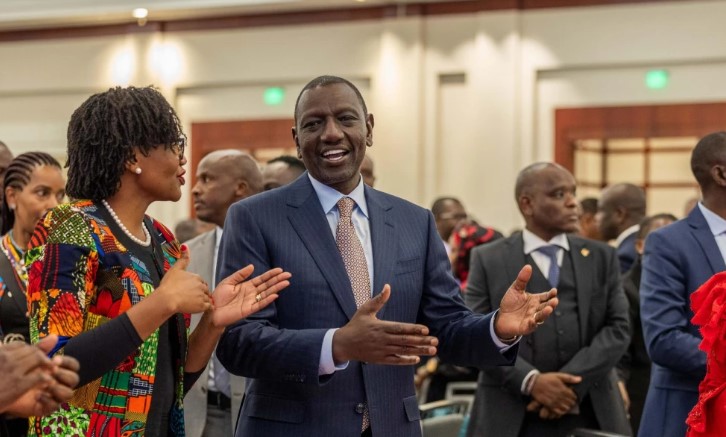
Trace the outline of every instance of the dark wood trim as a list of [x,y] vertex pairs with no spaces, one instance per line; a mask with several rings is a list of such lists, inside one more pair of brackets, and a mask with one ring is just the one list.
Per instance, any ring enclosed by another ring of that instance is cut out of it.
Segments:
[[133,21],[122,23],[99,25],[50,27],[40,28],[36,27],[21,29],[0,31],[0,42],[7,42],[72,38],[83,38],[122,35],[136,33],[231,29],[270,26],[282,26],[370,20],[380,20],[396,17],[431,16],[457,14],[468,14],[488,11],[509,10],[524,10],[554,8],[673,2],[684,0],[468,0],[443,2],[413,3],[400,6],[344,7],[333,9],[324,9],[201,17],[166,21],[150,21],[144,26],[139,26]]

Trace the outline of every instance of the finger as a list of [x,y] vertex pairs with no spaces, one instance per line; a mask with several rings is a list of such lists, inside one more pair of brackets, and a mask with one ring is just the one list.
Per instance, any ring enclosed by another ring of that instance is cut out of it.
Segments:
[[243,268],[235,272],[223,280],[218,286],[224,284],[228,284],[235,285],[243,282],[254,272],[254,267],[251,263]]
[[380,321],[382,327],[387,334],[399,335],[426,336],[429,334],[429,329],[425,325],[415,324],[396,322],[384,321]]
[[73,395],[73,390],[71,387],[61,384],[53,384],[48,390],[48,392],[55,401],[60,402],[65,402],[69,400]]
[[19,378],[15,378],[14,385],[16,389],[19,393],[24,393],[34,387],[39,387],[43,385],[51,383],[53,379],[46,371],[42,370],[36,370],[36,371],[26,374]]
[[526,410],[526,411],[530,412],[534,412],[539,410],[543,406],[538,401],[534,400],[533,400],[527,405]]
[[421,346],[399,345],[388,345],[382,349],[388,354],[393,355],[416,356],[434,356],[437,352],[437,348],[432,346]]
[[40,392],[36,398],[41,410],[41,415],[47,415],[55,411],[60,407],[60,403],[53,398],[52,394],[44,392]]
[[582,377],[576,375],[560,372],[559,372],[555,374],[560,380],[567,384],[577,384],[581,382],[582,381]]
[[438,338],[431,336],[411,335],[407,334],[399,335],[392,335],[390,334],[386,337],[385,342],[390,345],[403,346],[438,346]]
[[[262,274],[253,279],[252,284],[257,287],[272,280],[281,274],[286,273],[282,269],[278,267],[279,268],[273,268]],[[288,276],[282,279],[286,279],[291,274],[287,273]]]
[[526,286],[530,279],[532,274],[532,267],[529,265],[525,265],[520,271],[517,276],[517,277],[511,287],[512,288],[518,291],[525,292]]
[[556,298],[558,293],[556,288],[552,288],[552,289],[546,292],[540,293],[537,295],[539,299],[539,301],[543,303],[547,303],[550,299]]
[[390,298],[390,285],[386,284],[383,288],[382,292],[378,295],[370,299],[363,304],[357,311],[363,314],[367,314],[373,316],[380,311]]
[[265,291],[258,294],[259,298],[255,294],[255,302],[253,302],[253,305],[258,305],[260,309],[264,308],[275,300],[276,300],[280,291],[289,286],[289,281],[283,281],[276,284],[271,288]]
[[70,370],[61,368],[56,371],[54,375],[55,380],[59,383],[55,385],[61,385],[69,388],[73,388],[78,384],[79,380],[79,376],[77,372]]
[[24,354],[16,360],[17,368],[21,370],[25,374],[35,371],[38,367],[47,369],[52,368],[53,365],[50,359],[40,350],[34,347],[29,347],[31,353]]
[[292,275],[288,272],[284,272],[280,269],[275,269],[281,271],[276,274],[272,275],[266,274],[253,280],[253,285],[255,285],[258,294],[262,292],[272,288],[278,283],[282,281],[288,280]]
[[190,256],[188,247],[184,243],[181,248],[181,255],[177,260],[172,268],[177,269],[186,270],[189,264],[190,260]]
[[35,346],[40,349],[44,354],[49,354],[56,345],[58,341],[58,336],[54,334],[50,334],[40,340]]
[[420,356],[404,355],[386,355],[383,360],[380,364],[393,365],[414,365],[420,362]]
[[536,325],[540,325],[546,321],[553,312],[554,310],[551,306],[547,306],[536,312],[535,313],[533,318]]

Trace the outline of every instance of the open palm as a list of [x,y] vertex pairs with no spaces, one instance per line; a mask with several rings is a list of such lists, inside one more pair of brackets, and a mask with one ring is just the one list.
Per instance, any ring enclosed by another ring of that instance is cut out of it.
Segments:
[[497,318],[495,322],[495,332],[501,338],[508,338],[526,335],[534,331],[538,324],[542,324],[554,310],[558,303],[557,292],[554,288],[546,292],[536,294],[526,293],[526,286],[532,275],[532,267],[526,264],[520,271],[517,278],[504,295],[501,301]]
[[246,280],[254,271],[253,265],[248,265],[221,281],[214,290],[213,299],[214,303],[213,324],[217,327],[225,327],[262,309],[277,299],[278,293],[289,285],[290,273],[284,271],[280,268],[274,268],[250,280]]

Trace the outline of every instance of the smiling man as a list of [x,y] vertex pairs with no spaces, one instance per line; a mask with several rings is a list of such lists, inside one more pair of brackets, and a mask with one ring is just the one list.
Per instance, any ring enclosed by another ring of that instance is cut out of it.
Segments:
[[430,211],[364,185],[359,170],[367,148],[372,146],[374,120],[357,88],[345,79],[324,75],[305,85],[296,102],[293,138],[308,172],[289,185],[238,202],[230,208],[220,249],[218,277],[250,262],[259,273],[268,265],[280,266],[293,274],[290,287],[273,305],[228,329],[218,347],[218,358],[230,372],[251,378],[238,423],[237,436],[419,436],[421,432],[418,404],[414,387],[414,366],[421,356],[437,354],[460,365],[479,366],[512,364],[518,337],[532,331],[550,315],[557,303],[555,290],[535,295],[523,291],[531,270],[525,267],[505,296],[498,314],[476,315],[464,307]]

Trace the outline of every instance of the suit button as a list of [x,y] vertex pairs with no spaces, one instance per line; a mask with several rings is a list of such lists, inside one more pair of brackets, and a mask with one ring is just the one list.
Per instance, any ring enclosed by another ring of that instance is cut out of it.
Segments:
[[564,333],[564,330],[560,330],[562,329],[558,330],[558,334],[561,335],[565,334]]
[[355,407],[355,412],[358,414],[363,414],[365,410],[365,404],[363,403],[358,403]]
[[557,310],[559,311],[555,311],[555,316],[559,316],[557,317],[561,316],[561,311]]

